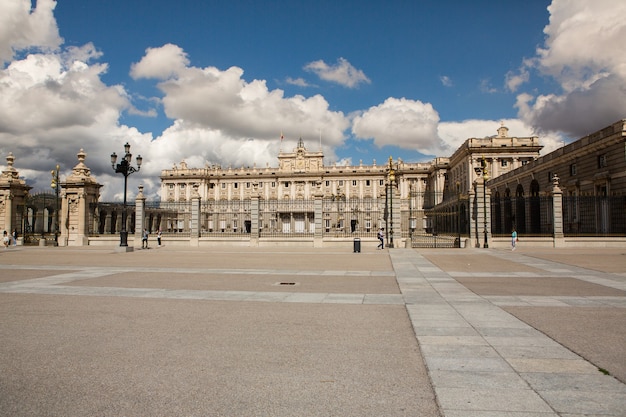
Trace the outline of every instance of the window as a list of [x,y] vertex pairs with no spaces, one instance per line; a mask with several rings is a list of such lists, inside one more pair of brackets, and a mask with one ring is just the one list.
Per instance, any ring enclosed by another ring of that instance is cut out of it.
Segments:
[[508,161],[503,159],[504,160],[499,161],[501,162],[501,167],[507,167],[508,165]]
[[209,189],[213,189],[215,184],[211,183],[209,183]]
[[233,183],[233,186],[236,190],[238,187],[238,183]]
[[183,189],[185,189],[185,184],[183,183],[184,184],[180,184],[180,188]]
[[570,176],[575,176],[577,173],[577,168],[576,164],[571,164],[570,167]]
[[353,187],[357,186],[357,181],[355,180],[352,181],[352,185]]
[[258,184],[259,188],[263,188],[263,182],[259,182]]
[[289,182],[285,181],[284,183],[284,187],[287,188],[289,187]]
[[249,189],[250,187],[250,182],[246,182],[246,188]]
[[226,183],[222,183],[221,186],[222,189],[225,189],[226,187]]
[[326,180],[325,182],[325,186],[328,187],[330,186],[330,181]]
[[174,184],[169,184],[169,189],[174,189]]
[[366,180],[366,185],[368,188],[371,184],[371,181],[370,180]]
[[607,166],[607,161],[606,154],[604,154],[598,156],[598,168],[603,168]]
[[384,180],[379,180],[379,185],[382,186],[384,185]]
[[276,182],[272,182],[271,185],[272,188],[275,188],[276,186]]
[[528,160],[522,160],[521,163],[522,167],[523,166],[528,164]]
[[341,180],[339,182],[339,186],[343,186],[344,185],[343,182],[345,181]]

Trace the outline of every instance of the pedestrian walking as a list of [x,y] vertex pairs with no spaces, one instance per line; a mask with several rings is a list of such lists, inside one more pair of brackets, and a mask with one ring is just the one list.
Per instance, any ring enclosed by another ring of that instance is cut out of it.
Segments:
[[515,229],[513,229],[512,231],[511,240],[512,250],[513,252],[516,248],[516,244],[518,241],[517,233]]
[[12,239],[14,247],[15,246],[17,245],[17,241],[18,235],[17,229],[14,229],[12,235]]
[[10,239],[8,234],[6,230],[3,233],[3,243],[6,250],[9,246]]
[[142,250],[145,246],[146,249],[148,249],[148,238],[149,234],[147,230],[147,229],[144,228],[142,235]]
[[377,247],[377,248],[384,249],[384,229],[382,228],[381,227],[378,231],[377,237],[380,241],[380,243]]
[[157,233],[157,242],[159,247],[161,246],[162,232],[160,228]]

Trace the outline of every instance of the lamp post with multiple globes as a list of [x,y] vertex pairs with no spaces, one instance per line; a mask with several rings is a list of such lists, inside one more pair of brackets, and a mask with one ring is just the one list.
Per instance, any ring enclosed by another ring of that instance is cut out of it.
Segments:
[[131,165],[132,155],[130,152],[130,144],[126,143],[124,146],[124,151],[125,153],[120,163],[117,163],[117,156],[115,152],[111,156],[111,163],[112,167],[116,173],[121,173],[124,177],[123,211],[122,214],[122,225],[120,233],[120,247],[124,247],[128,246],[127,240],[128,236],[128,233],[126,229],[126,221],[127,215],[126,211],[127,207],[127,179],[129,175],[138,171],[139,171],[142,163],[142,158],[140,154],[136,158],[137,169]]

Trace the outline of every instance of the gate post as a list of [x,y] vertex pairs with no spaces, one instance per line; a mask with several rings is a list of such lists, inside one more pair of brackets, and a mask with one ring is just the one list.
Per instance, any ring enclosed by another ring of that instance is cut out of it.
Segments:
[[200,185],[196,183],[197,184],[193,184],[193,189],[191,199],[191,208],[190,231],[190,246],[199,246],[200,228],[200,195],[198,191]]
[[564,246],[563,219],[563,195],[562,191],[559,186],[559,178],[555,173],[552,179],[553,183],[552,193],[553,203],[553,237],[554,247],[559,247]]
[[[15,158],[11,152],[6,156],[7,164],[7,169],[3,171],[0,176],[0,231],[6,231],[10,234],[14,229],[18,229],[18,235],[23,239],[24,230],[22,230],[24,208],[28,192],[32,187],[26,185],[25,181],[19,178],[19,173],[13,166]],[[22,208],[22,212],[17,208]]]
[[314,235],[314,247],[316,248],[323,247],[323,194],[321,190],[322,181],[316,181],[316,191],[314,195],[314,220],[315,224]]
[[478,185],[476,181],[474,183],[474,187],[469,190],[469,197],[468,202],[470,205],[470,225],[469,229],[470,235],[470,240],[471,244],[478,248],[480,247],[478,228],[479,216],[478,209],[477,194],[478,196],[477,189]]
[[259,228],[259,219],[260,197],[258,191],[258,182],[254,181],[253,186],[254,193],[251,197],[251,204],[250,211],[251,219],[250,242],[250,246],[259,246],[260,231]]
[[86,246],[89,244],[88,229],[89,219],[93,217],[99,197],[99,190],[102,186],[90,175],[90,170],[84,163],[87,154],[81,148],[77,155],[79,163],[74,167],[71,175],[67,177],[65,182],[61,184],[62,191],[61,232],[59,246]]
[[133,246],[141,242],[143,230],[144,228],[148,229],[148,232],[152,232],[146,224],[145,219],[145,203],[146,199],[143,193],[143,185],[138,185],[138,193],[135,199],[135,230],[133,242]]

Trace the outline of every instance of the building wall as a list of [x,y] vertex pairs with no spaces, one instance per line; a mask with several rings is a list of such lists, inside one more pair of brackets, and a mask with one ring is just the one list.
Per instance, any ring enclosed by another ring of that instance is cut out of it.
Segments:
[[427,196],[428,201],[416,202],[420,205],[432,206],[443,202],[445,192],[466,193],[472,188],[475,177],[474,169],[484,157],[493,176],[508,171],[538,157],[541,148],[537,137],[509,137],[507,128],[501,125],[496,136],[485,138],[469,138],[450,158],[438,157],[427,163],[407,163],[399,159],[395,161],[391,159],[385,165],[363,165],[362,161],[356,166],[324,166],[322,151],[308,151],[301,138],[296,148],[289,152],[281,151],[278,156],[278,167],[252,168],[223,168],[219,166],[208,166],[204,168],[189,168],[184,161],[171,169],[161,171],[161,201],[189,201],[193,187],[197,183],[201,201],[241,200],[250,199],[257,188],[262,199],[311,199],[317,192],[326,197],[339,196],[345,198],[375,198],[384,196],[390,168],[395,171],[396,185],[401,199],[407,200],[411,193]]
[[512,197],[521,191],[525,196],[534,195],[549,195],[552,189],[554,175],[558,176],[560,186],[565,196],[583,195],[616,196],[626,195],[626,119],[615,123],[528,163],[510,172],[502,174],[490,180],[487,185],[493,194],[498,193],[504,196],[508,191]]

